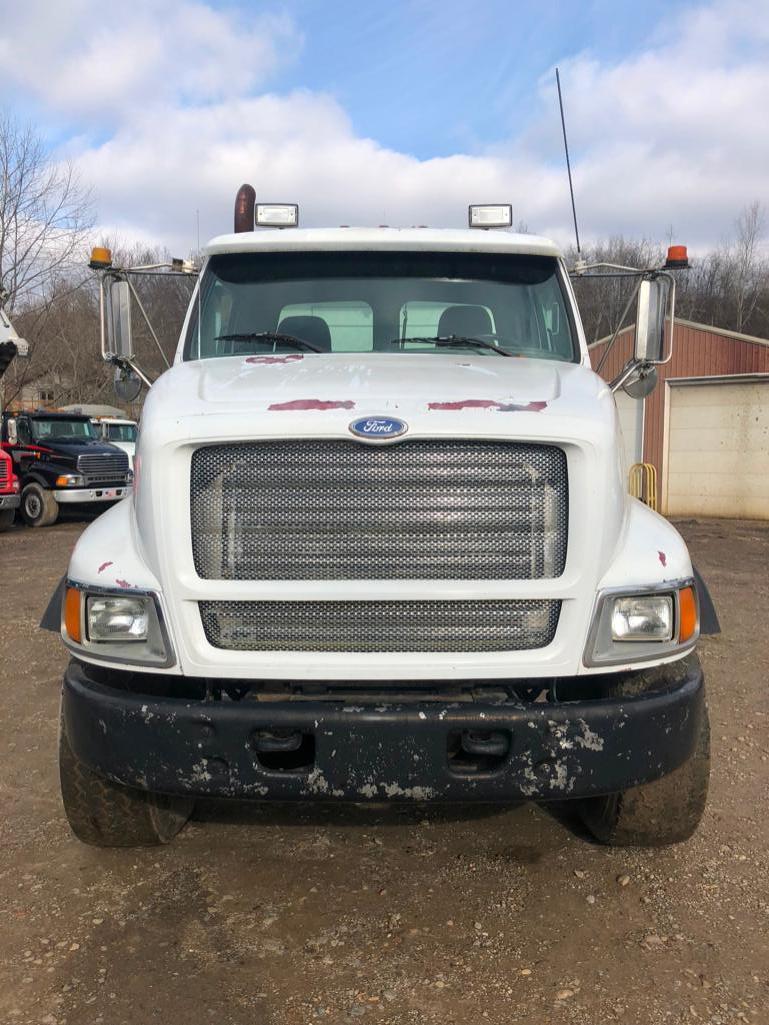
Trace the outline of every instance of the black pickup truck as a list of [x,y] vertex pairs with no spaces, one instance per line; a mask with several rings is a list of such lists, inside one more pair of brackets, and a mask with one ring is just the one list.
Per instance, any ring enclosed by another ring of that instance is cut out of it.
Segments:
[[2,424],[2,446],[12,457],[15,471],[21,482],[21,513],[27,524],[33,526],[47,526],[56,522],[61,504],[114,503],[130,493],[133,477],[126,454],[116,447],[99,439],[96,429],[87,416],[67,413],[43,412],[3,413]]

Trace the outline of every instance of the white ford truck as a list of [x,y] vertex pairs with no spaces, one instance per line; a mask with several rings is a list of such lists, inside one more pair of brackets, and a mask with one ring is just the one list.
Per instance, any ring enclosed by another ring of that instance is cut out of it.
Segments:
[[[172,367],[155,382],[146,396],[136,454],[134,494],[85,529],[71,556],[62,605],[61,631],[72,658],[64,679],[60,755],[64,807],[76,836],[97,846],[166,842],[184,825],[197,796],[281,801],[572,802],[596,837],[605,843],[661,845],[689,838],[703,813],[710,766],[703,675],[694,649],[699,633],[698,597],[687,547],[670,523],[628,495],[613,388],[652,385],[671,302],[671,275],[664,267],[639,272],[636,357],[611,387],[592,371],[569,275],[557,246],[544,238],[511,233],[506,207],[471,207],[469,229],[299,229],[296,208],[258,205],[246,186],[236,202],[236,231],[209,243]],[[129,375],[137,367],[130,330],[131,274],[102,251],[93,258],[102,278],[107,358]]]

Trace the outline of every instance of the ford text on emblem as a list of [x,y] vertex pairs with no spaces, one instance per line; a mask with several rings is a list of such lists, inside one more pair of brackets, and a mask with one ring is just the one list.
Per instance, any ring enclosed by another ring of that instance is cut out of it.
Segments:
[[350,422],[349,429],[356,436],[367,440],[378,441],[386,441],[397,437],[405,433],[408,429],[408,425],[399,419],[386,417],[365,417]]

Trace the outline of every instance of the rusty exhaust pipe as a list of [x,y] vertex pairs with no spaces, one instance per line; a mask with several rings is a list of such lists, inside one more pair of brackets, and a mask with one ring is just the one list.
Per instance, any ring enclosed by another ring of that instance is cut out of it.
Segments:
[[243,184],[239,189],[236,196],[234,214],[234,233],[240,233],[254,230],[255,203],[256,197],[255,189],[249,184]]

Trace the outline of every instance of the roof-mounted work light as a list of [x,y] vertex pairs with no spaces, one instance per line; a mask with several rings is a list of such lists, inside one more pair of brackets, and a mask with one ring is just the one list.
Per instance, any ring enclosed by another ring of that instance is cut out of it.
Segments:
[[299,218],[298,213],[298,204],[256,204],[255,213],[255,224],[259,226],[281,228],[297,227]]
[[508,204],[499,204],[495,205],[470,205],[468,221],[471,228],[479,228],[483,229],[507,227],[512,226],[512,206]]

